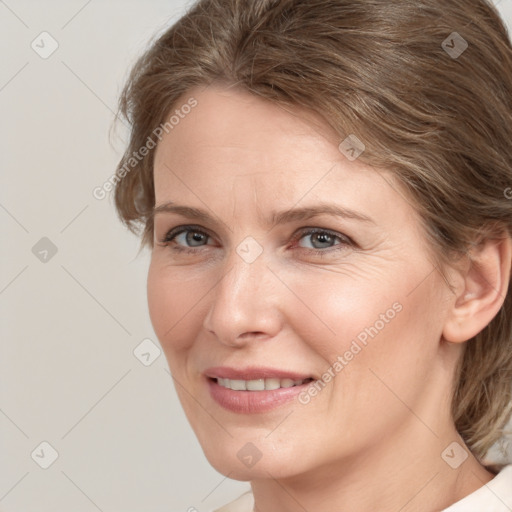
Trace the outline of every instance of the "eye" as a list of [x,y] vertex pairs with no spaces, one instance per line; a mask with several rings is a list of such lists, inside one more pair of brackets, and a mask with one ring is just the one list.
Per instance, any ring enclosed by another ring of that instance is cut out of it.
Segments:
[[[354,246],[354,243],[348,236],[328,230],[320,228],[309,228],[300,232],[295,236],[295,240],[299,240],[299,247],[312,250],[316,254],[323,254],[345,249],[349,246]],[[313,246],[312,247],[308,247],[301,244],[300,241],[307,240],[308,236]],[[340,242],[335,244],[336,240]]]
[[[345,250],[350,246],[355,246],[355,244],[348,236],[325,229],[321,228],[305,228],[292,237],[294,241],[299,241],[298,245],[299,249],[311,253],[323,256],[327,254],[341,250]],[[170,230],[160,242],[160,245],[167,247],[168,245],[174,251],[192,254],[201,252],[201,247],[209,245],[207,240],[212,238],[210,235],[198,226],[179,226]],[[304,246],[301,242],[309,237],[313,245],[312,247]]]
[[172,249],[178,252],[196,253],[199,250],[193,248],[199,248],[207,244],[208,238],[211,238],[209,234],[197,226],[180,226],[169,231],[160,242],[164,247],[172,244]]

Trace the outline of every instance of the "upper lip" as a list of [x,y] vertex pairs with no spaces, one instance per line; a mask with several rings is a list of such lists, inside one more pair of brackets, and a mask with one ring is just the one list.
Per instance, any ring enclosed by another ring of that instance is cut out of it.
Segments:
[[208,368],[204,373],[207,377],[214,378],[220,378],[232,380],[248,380],[267,379],[272,378],[281,379],[304,380],[304,379],[313,378],[311,375],[290,371],[266,367],[253,367],[255,366],[239,369],[228,367],[216,367]]

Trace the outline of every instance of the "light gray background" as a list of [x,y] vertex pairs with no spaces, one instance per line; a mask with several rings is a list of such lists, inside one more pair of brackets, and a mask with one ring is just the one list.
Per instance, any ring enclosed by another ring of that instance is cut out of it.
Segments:
[[[187,511],[191,506],[203,512],[227,502],[249,488],[249,483],[228,480],[209,465],[182,411],[163,354],[146,367],[132,351],[147,337],[159,347],[148,316],[145,286],[149,252],[137,256],[138,239],[123,229],[116,217],[110,199],[96,200],[91,192],[111,176],[122,151],[125,134],[120,129],[115,148],[110,146],[108,134],[120,89],[130,66],[154,34],[169,26],[189,5],[181,0],[125,1],[86,0],[58,1],[0,0],[1,65],[0,69],[1,149],[0,225],[2,240],[0,283],[1,330],[0,447],[0,510],[7,512],[151,512]],[[51,41],[40,33],[46,30],[60,46],[45,60],[30,47],[33,40],[41,52],[49,50]],[[512,0],[496,0],[512,32]],[[58,453],[58,458],[46,470],[40,467],[51,455],[42,442],[47,441]],[[46,236],[58,249],[54,256],[35,244]]]

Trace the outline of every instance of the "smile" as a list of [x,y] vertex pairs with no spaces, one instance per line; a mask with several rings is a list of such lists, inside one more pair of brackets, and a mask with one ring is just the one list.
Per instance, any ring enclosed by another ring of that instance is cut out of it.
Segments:
[[220,378],[214,380],[222,387],[236,391],[265,391],[283,388],[288,388],[301,385],[311,381],[314,379],[310,378],[299,380],[294,380],[287,378],[283,379],[273,378],[264,378],[252,380],[235,380]]

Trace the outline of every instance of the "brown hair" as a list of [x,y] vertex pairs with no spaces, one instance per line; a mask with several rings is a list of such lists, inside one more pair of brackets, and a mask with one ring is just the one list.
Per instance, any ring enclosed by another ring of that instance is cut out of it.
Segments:
[[[340,136],[340,142],[353,133],[367,146],[359,158],[363,163],[393,171],[423,219],[426,235],[440,263],[447,263],[452,255],[464,255],[480,236],[489,237],[512,233],[512,202],[505,191],[512,185],[512,49],[507,31],[495,8],[485,0],[201,0],[193,5],[189,11],[152,44],[133,68],[120,98],[119,111],[132,127],[130,143],[117,168],[118,177],[114,197],[119,216],[129,229],[142,235],[141,246],[153,246],[153,223],[151,215],[155,200],[152,170],[154,150],[127,170],[126,164],[134,153],[154,139],[155,129],[164,123],[179,100],[194,86],[222,83],[239,87],[286,108],[302,107],[320,114]],[[508,292],[500,312],[484,330],[467,343],[454,380],[453,416],[457,430],[476,456],[481,458],[501,435],[512,408],[512,292]]]

